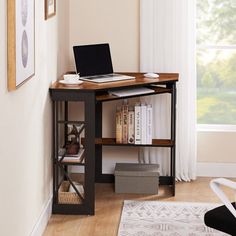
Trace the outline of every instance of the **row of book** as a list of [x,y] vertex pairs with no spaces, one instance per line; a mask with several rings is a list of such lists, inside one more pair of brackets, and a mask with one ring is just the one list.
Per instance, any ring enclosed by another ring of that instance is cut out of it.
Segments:
[[116,143],[127,144],[152,144],[152,124],[153,120],[152,116],[152,105],[144,103],[137,103],[133,106],[129,106],[127,100],[124,100],[122,106],[117,106],[116,113]]

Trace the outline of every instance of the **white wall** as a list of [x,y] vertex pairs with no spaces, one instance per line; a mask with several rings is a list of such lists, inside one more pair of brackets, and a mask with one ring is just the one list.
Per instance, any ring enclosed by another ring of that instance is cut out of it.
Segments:
[[[52,127],[51,110],[51,103],[48,90],[52,80],[56,79],[60,73],[64,72],[68,58],[64,60],[60,59],[64,57],[64,52],[68,50],[68,42],[66,39],[66,30],[64,22],[68,17],[67,8],[67,3],[64,1],[58,1],[58,15],[44,22],[44,1],[39,0],[35,0],[35,76],[28,81],[15,91],[11,92],[7,92],[7,5],[7,1],[0,1],[0,33],[1,37],[0,44],[0,106],[1,112],[0,121],[0,157],[1,163],[0,180],[0,235],[13,236],[13,235],[22,236],[30,235],[35,230],[35,226],[38,221],[41,214],[49,200],[52,194],[52,187],[51,134]],[[60,20],[58,16],[62,7],[66,14],[61,16]]]
[[139,1],[133,0],[125,1],[127,0],[101,0],[97,1],[91,0],[70,0],[70,64],[73,69],[74,63],[72,52],[72,46],[75,45],[82,44],[101,43],[106,42],[110,43],[113,65],[115,71],[139,71]]
[[205,162],[226,163],[236,163],[236,134],[235,132],[227,131],[199,131],[198,134],[198,161],[201,162]]
[[199,130],[197,137],[197,159],[198,163],[197,168],[197,172],[198,176],[226,177],[236,177],[236,134],[235,130],[226,130],[222,131],[216,130]]

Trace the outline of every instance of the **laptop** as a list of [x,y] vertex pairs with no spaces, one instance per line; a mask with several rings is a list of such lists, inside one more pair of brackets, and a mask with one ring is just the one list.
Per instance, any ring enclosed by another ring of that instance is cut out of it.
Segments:
[[102,83],[119,81],[126,80],[135,79],[135,77],[113,73],[113,69],[111,56],[109,44],[104,44],[82,45],[73,47],[74,56],[76,68],[76,72],[80,74],[80,79],[83,80],[96,83]]

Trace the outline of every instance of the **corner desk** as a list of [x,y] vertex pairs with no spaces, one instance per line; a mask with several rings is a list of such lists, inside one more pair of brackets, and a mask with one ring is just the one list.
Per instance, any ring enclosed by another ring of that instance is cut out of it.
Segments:
[[[134,76],[135,80],[129,80],[107,83],[100,83],[84,82],[80,85],[70,86],[63,85],[57,81],[50,87],[50,94],[53,105],[53,205],[52,212],[58,214],[78,214],[95,215],[95,183],[109,183],[114,182],[114,174],[102,174],[102,146],[106,146],[153,147],[163,147],[170,148],[170,176],[160,176],[160,185],[169,185],[174,196],[175,194],[175,154],[176,106],[176,85],[179,75],[176,73],[163,73],[159,74],[159,78],[145,78],[143,73],[125,73],[123,74]],[[170,139],[153,139],[152,145],[118,144],[116,142],[115,137],[107,138],[102,138],[102,106],[103,102],[111,101],[121,99],[135,97],[147,96],[166,93],[171,95],[171,130]],[[62,162],[58,157],[58,151],[60,147],[59,143],[62,137],[59,137],[60,126],[64,131],[64,144],[66,141],[67,125],[80,123],[84,125],[84,133],[83,142],[85,159],[84,163],[72,163]],[[68,165],[84,165],[84,196],[79,196],[81,200],[79,204],[67,204],[59,202],[59,191],[62,178],[72,182],[68,172]],[[155,91],[148,94],[138,94],[126,97],[119,97],[109,94],[109,90],[121,88],[132,88],[134,87],[144,87],[151,88]],[[68,108],[69,102],[84,102],[84,121],[68,120]]]

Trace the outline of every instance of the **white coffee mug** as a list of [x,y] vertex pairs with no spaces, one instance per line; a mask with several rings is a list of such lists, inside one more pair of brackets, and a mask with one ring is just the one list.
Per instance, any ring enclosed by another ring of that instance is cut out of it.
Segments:
[[78,82],[80,77],[79,76],[78,74],[65,74],[63,77],[65,82],[70,83],[74,83]]

